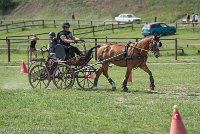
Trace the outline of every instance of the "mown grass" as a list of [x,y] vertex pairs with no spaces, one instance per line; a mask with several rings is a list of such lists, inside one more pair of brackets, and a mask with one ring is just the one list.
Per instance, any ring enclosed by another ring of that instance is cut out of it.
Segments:
[[[199,82],[200,56],[197,52],[199,48],[197,41],[187,41],[183,40],[178,43],[179,47],[184,49],[185,55],[178,54],[178,60],[174,60],[174,52],[161,52],[161,57],[155,59],[151,52],[149,55],[148,64],[154,76],[156,88],[154,92],[149,92],[149,82],[148,75],[140,69],[133,71],[133,83],[129,83],[128,86],[130,93],[125,93],[121,92],[121,86],[123,77],[125,73],[125,68],[121,68],[114,66],[110,69],[109,73],[111,77],[116,83],[117,91],[111,91],[111,87],[106,79],[101,75],[97,91],[89,90],[79,90],[76,83],[72,89],[64,90],[56,90],[52,82],[48,89],[31,89],[29,84],[27,75],[20,73],[21,60],[24,58],[27,65],[27,52],[11,52],[11,63],[7,63],[7,56],[6,52],[1,52],[0,65],[14,65],[19,67],[0,67],[0,110],[0,129],[1,133],[25,133],[29,132],[34,133],[111,133],[140,133],[165,134],[169,133],[173,105],[178,105],[185,125],[189,133],[194,134],[200,133],[199,121],[200,119],[199,113],[200,113],[199,103],[200,99],[200,86]],[[95,37],[143,37],[140,33],[140,28],[133,31],[129,29],[115,30],[114,34],[110,31],[96,33]],[[31,29],[25,31],[16,30],[15,33],[2,33],[0,36],[4,37],[8,35],[23,35],[35,33],[54,31],[58,33],[59,29],[49,28],[40,29],[40,28]],[[165,36],[160,38],[177,38],[181,37],[186,38],[198,38],[199,31],[179,31],[175,36]],[[161,41],[168,46],[160,49],[170,49],[174,48],[173,41]],[[39,46],[49,42],[47,41],[39,40],[37,45]],[[92,33],[80,37],[92,37]],[[119,40],[126,43],[129,40]],[[46,38],[45,35],[40,38]],[[189,47],[185,46],[189,43]],[[100,66],[94,66],[97,68]]]
[[50,85],[50,89],[32,89],[28,83],[27,75],[23,74],[20,74],[20,68],[6,67],[8,68],[1,68],[0,89],[0,106],[1,110],[0,115],[1,119],[0,123],[0,127],[2,134],[6,131],[9,133],[25,133],[29,132],[36,133],[107,133],[111,134],[122,133],[140,133],[165,134],[169,133],[171,123],[172,105],[178,105],[184,123],[188,131],[188,133],[195,134],[200,132],[199,122],[200,118],[199,114],[200,112],[199,103],[200,99],[199,95],[200,83],[199,71],[200,65],[198,64],[160,64],[150,64],[149,67],[153,73],[156,87],[154,92],[149,92],[149,84],[148,75],[140,69],[133,71],[133,83],[129,83],[128,87],[131,92],[127,93],[121,92],[121,84],[123,76],[125,73],[125,68],[121,68],[114,66],[110,69],[109,73],[110,75],[116,83],[117,91],[111,91],[111,87],[106,79],[102,75],[100,78],[98,88],[97,90],[77,90],[76,83],[72,89],[64,90],[55,90],[53,85]]

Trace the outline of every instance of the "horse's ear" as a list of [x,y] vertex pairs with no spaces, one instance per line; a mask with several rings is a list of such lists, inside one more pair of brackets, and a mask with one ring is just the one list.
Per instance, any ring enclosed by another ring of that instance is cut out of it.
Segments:
[[160,35],[154,35],[154,39],[159,39],[161,37],[161,33]]
[[162,44],[160,40],[159,43],[159,47],[162,47]]

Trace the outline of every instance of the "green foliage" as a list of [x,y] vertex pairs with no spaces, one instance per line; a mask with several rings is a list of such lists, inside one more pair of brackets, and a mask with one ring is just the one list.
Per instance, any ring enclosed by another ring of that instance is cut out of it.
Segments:
[[[199,5],[200,7],[199,0],[192,0],[194,1],[186,0],[175,0],[177,1],[171,0],[139,0],[141,1],[135,0],[123,0],[125,1],[117,0],[119,1],[113,0],[104,0],[100,1],[94,0],[95,1],[87,0],[67,0],[63,1],[63,0],[58,1],[52,0],[40,0],[34,3],[33,1],[29,0],[25,1],[19,0],[14,0],[20,2],[16,9],[5,17],[13,20],[13,18],[20,19],[26,19],[30,18],[32,19],[47,18],[45,19],[52,18],[65,18],[70,19],[73,12],[77,19],[105,19],[112,20],[116,16],[122,13],[132,13],[141,18],[146,22],[153,21],[156,16],[159,21],[163,21],[174,22],[180,19],[186,15],[186,13],[191,13],[193,12],[200,13]],[[7,0],[0,0],[5,1]],[[11,1],[13,0],[8,0]],[[59,11],[58,9],[59,6]]]
[[0,11],[1,9],[4,13],[5,12],[10,9],[14,7],[16,4],[16,3],[12,1],[14,0],[1,0],[0,3]]

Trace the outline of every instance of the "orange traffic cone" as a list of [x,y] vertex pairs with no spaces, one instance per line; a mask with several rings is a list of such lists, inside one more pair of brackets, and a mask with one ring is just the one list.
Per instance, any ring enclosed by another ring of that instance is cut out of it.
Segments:
[[187,134],[187,132],[185,127],[182,121],[182,119],[180,114],[176,105],[174,105],[173,110],[172,119],[170,131],[170,134]]
[[88,80],[94,80],[94,77],[92,72],[86,72],[86,74],[85,74]]
[[132,71],[131,71],[128,78],[128,82],[132,82]]
[[21,69],[21,73],[28,73],[27,67],[26,66],[24,62],[24,60],[22,60]]

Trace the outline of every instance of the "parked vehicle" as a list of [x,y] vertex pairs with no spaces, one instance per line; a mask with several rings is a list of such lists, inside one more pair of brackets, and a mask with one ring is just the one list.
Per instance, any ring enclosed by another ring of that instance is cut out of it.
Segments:
[[142,20],[140,20],[142,19],[135,16],[132,14],[121,14],[117,17],[115,17],[115,22],[116,20],[119,24],[120,22],[127,23],[134,23],[132,22],[139,24],[140,24]]
[[142,35],[146,36],[151,35],[172,35],[176,33],[176,27],[172,26],[168,26],[167,24],[160,22],[154,22],[152,23],[146,24],[142,29]]

